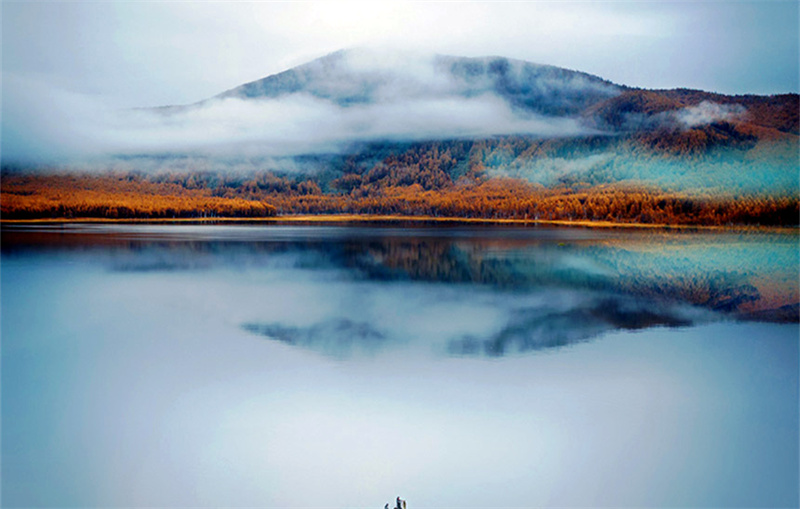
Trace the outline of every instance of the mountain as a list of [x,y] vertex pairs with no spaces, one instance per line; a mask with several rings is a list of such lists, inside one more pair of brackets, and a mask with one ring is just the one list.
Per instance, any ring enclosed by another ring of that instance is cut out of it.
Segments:
[[438,55],[428,56],[404,53],[383,54],[361,50],[342,50],[289,70],[239,86],[216,96],[215,99],[236,98],[245,99],[278,98],[292,94],[303,93],[344,106],[412,98],[432,98],[450,96],[469,98],[493,93],[521,112],[527,111],[548,115],[577,115],[589,106],[618,95],[622,88],[591,74],[501,57],[470,58]]
[[[272,145],[293,142],[300,133],[305,141],[321,138],[327,143],[386,140],[473,139],[495,135],[529,135],[547,139],[569,138],[571,143],[580,143],[575,136],[610,135],[627,139],[636,148],[676,155],[697,155],[718,148],[752,148],[760,141],[794,142],[800,133],[800,98],[797,93],[771,96],[742,95],[732,96],[690,89],[648,90],[620,85],[587,73],[502,57],[475,58],[361,50],[342,50],[276,74],[234,88],[197,103],[184,106],[169,106],[153,110],[167,116],[189,115],[201,109],[215,112],[212,116],[239,132],[246,131],[251,146],[261,140]],[[263,109],[253,121],[242,104]],[[304,143],[293,152],[319,152],[319,148]],[[225,111],[232,101],[241,106],[232,113]],[[300,123],[306,131],[298,133]],[[286,105],[274,112],[276,105]]]
[[716,117],[729,117],[733,114],[749,112],[741,121],[781,132],[800,134],[798,94],[788,94],[773,96],[732,96],[687,89],[663,90],[643,90],[620,85],[587,73],[502,57],[485,57],[473,58],[438,55],[428,56],[404,53],[388,55],[364,50],[342,50],[297,67],[233,88],[203,102],[229,98],[248,99],[276,99],[294,94],[307,94],[344,107],[410,98],[451,96],[467,98],[490,94],[497,95],[520,112],[533,112],[546,115],[591,117],[603,121],[603,127],[612,130],[646,128],[641,124],[633,126],[626,119],[674,112],[705,103],[720,105],[716,112]]
[[3,217],[192,217],[212,215],[241,216],[302,213],[394,214],[441,217],[570,220],[706,225],[797,225],[799,216],[800,95],[732,96],[689,89],[647,90],[616,84],[586,73],[500,57],[473,58],[347,50],[234,88],[195,104],[133,111],[130,126],[115,122],[109,134],[132,141],[107,164],[117,172],[101,178],[16,178],[3,174]]
[[[237,87],[187,108],[221,109],[223,104],[264,105],[266,114],[274,113],[266,105],[302,105],[281,110],[260,130],[254,130],[251,140],[265,139],[289,132],[277,145],[320,138],[330,142],[321,149],[312,143],[301,145],[294,154],[330,151],[352,156],[366,165],[377,163],[388,153],[403,153],[403,143],[439,142],[439,149],[462,155],[445,175],[427,178],[395,177],[392,184],[418,183],[426,190],[467,175],[515,178],[549,187],[556,185],[627,183],[677,191],[792,195],[797,188],[800,97],[797,93],[771,96],[742,95],[732,96],[690,89],[648,90],[616,84],[591,74],[501,57],[476,58],[353,50],[343,50],[288,70]],[[334,168],[330,180],[350,191],[373,168],[363,167],[349,177],[340,165],[326,164],[325,169]],[[407,161],[419,161],[418,154],[428,148],[413,147]],[[479,157],[474,150],[485,140]],[[382,161],[386,167],[405,164]],[[470,150],[457,144],[469,141]],[[498,136],[513,137],[499,142]]]

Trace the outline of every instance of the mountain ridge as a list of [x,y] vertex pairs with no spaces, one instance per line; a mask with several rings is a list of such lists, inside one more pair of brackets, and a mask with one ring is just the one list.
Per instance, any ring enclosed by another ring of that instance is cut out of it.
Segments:
[[[303,64],[232,88],[214,96],[209,99],[236,97],[241,98],[278,97],[284,94],[303,91],[302,85],[313,79],[330,78],[336,71],[345,75],[336,76],[337,80],[344,78],[357,79],[373,78],[373,82],[367,85],[377,85],[376,80],[403,77],[385,65],[386,60],[404,65],[423,65],[430,63],[435,72],[449,73],[451,77],[459,78],[471,84],[474,88],[460,91],[467,94],[483,91],[475,86],[477,81],[488,74],[503,80],[509,79],[509,71],[522,71],[533,75],[537,70],[539,75],[547,74],[565,79],[582,79],[612,88],[620,88],[608,80],[580,71],[570,70],[555,66],[499,56],[465,57],[451,55],[396,52],[383,59],[382,53],[355,49],[337,51]],[[352,98],[333,98],[342,105],[360,102],[358,97]],[[378,72],[369,77],[365,71],[370,71],[365,64],[374,64]],[[511,86],[507,81],[497,85]],[[320,91],[311,89],[312,96]],[[319,94],[325,98],[329,94]]]
[[[499,56],[472,57],[397,52],[387,54],[360,49],[340,50],[302,64],[232,88],[195,103],[178,106],[163,106],[150,110],[169,115],[214,105],[229,99],[245,101],[282,100],[300,96],[313,98],[344,110],[389,104],[411,104],[405,113],[409,118],[420,114],[414,101],[424,106],[426,101],[449,100],[467,101],[495,98],[498,106],[508,107],[516,119],[567,119],[577,121],[575,130],[583,129],[583,134],[597,133],[650,136],[656,131],[709,131],[708,125],[731,124],[730,133],[768,139],[784,139],[786,134],[800,136],[800,95],[792,93],[765,96],[756,94],[730,95],[686,88],[664,89],[645,89],[614,83],[601,77],[580,71]],[[531,134],[523,127],[500,129],[495,134]]]
[[162,136],[155,149],[124,152],[110,160],[108,176],[36,177],[3,173],[3,217],[189,217],[286,214],[396,214],[414,216],[698,225],[797,225],[800,159],[799,94],[729,96],[690,89],[648,90],[618,85],[584,73],[502,58],[437,57],[428,61],[374,58],[343,52],[229,90],[194,105],[155,110],[159,114],[136,117],[144,128]]

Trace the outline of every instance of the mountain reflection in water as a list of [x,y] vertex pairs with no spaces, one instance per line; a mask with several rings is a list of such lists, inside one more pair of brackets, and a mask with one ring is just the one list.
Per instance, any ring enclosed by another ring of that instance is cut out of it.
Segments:
[[2,488],[4,506],[22,507],[314,507],[323,499],[344,507],[382,507],[389,492],[426,507],[798,507],[798,235],[535,228],[118,225],[2,226]]
[[263,324],[247,323],[242,326],[247,331],[289,344],[308,348],[317,349],[334,356],[351,353],[353,349],[358,348],[368,351],[378,350],[387,338],[385,333],[374,328],[371,324],[364,322],[355,322],[348,319],[335,319],[318,323],[308,327],[300,327],[277,324]]
[[[254,317],[239,324],[244,331],[339,358],[358,352],[372,353],[416,339],[425,341],[447,354],[496,356],[559,347],[594,338],[611,331],[664,327],[682,327],[723,319],[798,322],[798,258],[796,234],[565,229],[549,228],[427,228],[308,226],[93,226],[59,227],[6,227],[3,231],[3,249],[6,254],[54,249],[100,260],[110,271],[131,273],[230,270],[275,274],[292,270],[318,285],[341,284],[338,308],[312,320],[294,315]],[[433,304],[452,303],[437,319],[443,323],[423,333],[410,331],[407,326]],[[474,330],[449,326],[479,307],[492,311],[498,320]],[[380,296],[381,304],[364,304],[358,294],[366,291]]]
[[506,326],[488,337],[478,337],[470,335],[450,342],[448,346],[451,353],[464,355],[483,354],[490,356],[500,356],[510,352],[522,352],[562,346],[582,341],[615,329],[633,330],[656,326],[687,326],[692,324],[691,319],[669,309],[659,309],[655,306],[635,302],[609,296],[585,305],[562,311],[555,311],[539,308],[528,309],[513,315]]

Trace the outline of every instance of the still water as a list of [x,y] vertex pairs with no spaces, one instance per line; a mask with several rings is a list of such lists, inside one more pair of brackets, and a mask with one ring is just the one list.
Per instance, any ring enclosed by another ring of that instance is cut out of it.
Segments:
[[2,234],[2,506],[160,506],[381,507],[399,494],[413,507],[496,506],[798,506],[798,238],[796,234],[441,227],[67,225],[63,226],[4,226]]

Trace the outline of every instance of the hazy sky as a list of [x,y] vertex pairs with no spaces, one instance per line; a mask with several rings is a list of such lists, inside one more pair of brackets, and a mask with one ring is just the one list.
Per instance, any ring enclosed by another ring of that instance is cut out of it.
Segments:
[[2,67],[4,80],[21,77],[69,93],[102,97],[115,106],[132,107],[194,102],[238,85],[280,71],[344,47],[376,45],[427,50],[465,56],[501,55],[590,72],[618,83],[651,88],[690,87],[729,93],[773,93],[798,91],[798,5],[797,1],[621,2],[441,2],[419,3],[385,2],[256,2],[68,1],[2,1]]
[[[230,101],[217,107],[166,121],[144,113],[117,115],[128,108],[193,103],[244,83],[276,73],[343,48],[384,48],[472,56],[499,55],[588,72],[620,84],[650,88],[688,87],[733,94],[798,92],[798,29],[800,13],[797,0],[666,2],[603,1],[519,2],[331,2],[71,1],[2,0],[2,160],[31,159],[62,161],[65,157],[160,150],[188,150],[212,144],[255,143],[259,153],[297,151],[346,138],[365,121],[383,121],[383,128],[370,124],[371,135],[407,135],[420,122],[443,135],[465,134],[450,124],[467,115],[472,123],[497,133],[521,129],[507,111],[480,101],[476,104],[394,105],[392,111],[346,111],[292,99],[245,105]],[[539,122],[524,128],[540,134],[575,132],[574,126]]]

